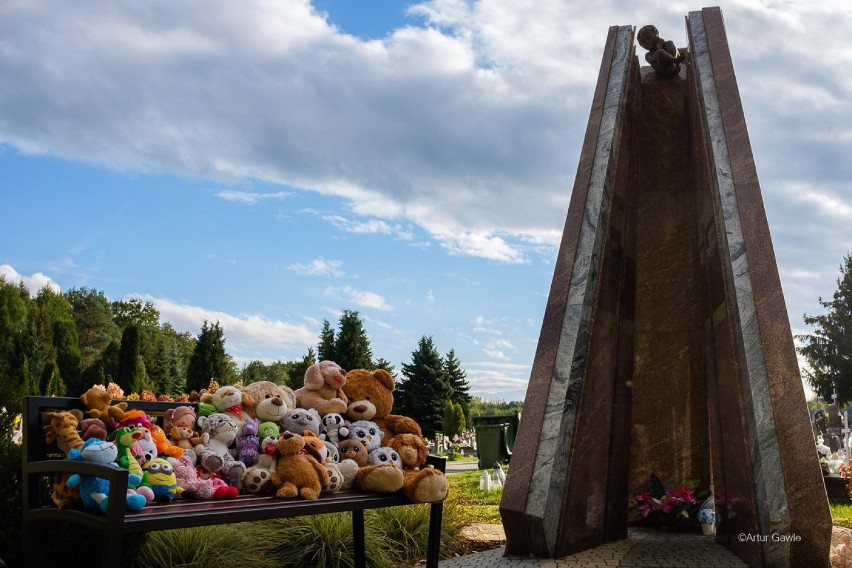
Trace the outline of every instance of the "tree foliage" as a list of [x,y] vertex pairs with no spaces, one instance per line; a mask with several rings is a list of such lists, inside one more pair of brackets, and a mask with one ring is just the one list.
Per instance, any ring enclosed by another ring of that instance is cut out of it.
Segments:
[[335,362],[347,371],[360,368],[367,369],[372,369],[372,352],[369,339],[364,328],[363,323],[357,311],[344,310],[338,324],[338,332],[335,339],[334,348]]
[[797,336],[803,345],[798,350],[806,359],[808,366],[805,370],[805,376],[815,393],[825,401],[831,401],[833,392],[837,388],[838,404],[842,405],[852,401],[852,257],[847,253],[840,268],[841,276],[837,281],[837,288],[831,300],[825,301],[820,297],[819,302],[827,312],[820,315],[804,315],[804,323],[814,328],[813,334]]
[[226,353],[224,332],[218,321],[211,325],[205,320],[196,341],[195,347],[189,362],[187,373],[187,390],[194,390],[199,391],[207,387],[212,378],[222,384],[228,384],[233,381],[235,374],[233,359]]
[[335,349],[335,332],[330,323],[327,319],[323,321],[323,325],[320,333],[319,342],[317,346],[317,356],[318,360],[329,360],[337,362],[337,357]]
[[444,413],[443,426],[443,433],[448,436],[460,435],[466,427],[466,422],[462,406],[458,403],[451,400],[447,400]]
[[466,373],[462,367],[460,362],[456,357],[455,352],[452,348],[447,354],[444,360],[444,373],[451,389],[450,400],[459,405],[461,409],[466,422],[470,421],[470,401],[471,403],[470,386],[466,377]]
[[413,352],[411,363],[402,365],[403,380],[399,384],[395,398],[396,412],[413,418],[419,423],[425,436],[434,437],[437,432],[441,432],[446,404],[450,399],[451,389],[444,370],[444,361],[435,347],[431,337],[424,336],[419,340],[418,349]]

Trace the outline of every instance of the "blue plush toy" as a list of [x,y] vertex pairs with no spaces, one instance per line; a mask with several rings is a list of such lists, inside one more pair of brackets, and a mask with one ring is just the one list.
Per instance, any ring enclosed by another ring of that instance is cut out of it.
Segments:
[[[87,508],[99,508],[102,512],[106,512],[108,505],[109,481],[95,476],[72,474],[65,483],[70,487],[79,487],[81,500]],[[118,455],[118,449],[114,443],[100,440],[96,438],[89,438],[80,449],[73,449],[69,451],[68,458],[77,461],[87,461],[106,464],[114,462]],[[139,511],[147,502],[144,496],[128,491],[126,499],[126,508],[130,511]],[[130,474],[129,485],[138,485],[141,480],[138,475]]]

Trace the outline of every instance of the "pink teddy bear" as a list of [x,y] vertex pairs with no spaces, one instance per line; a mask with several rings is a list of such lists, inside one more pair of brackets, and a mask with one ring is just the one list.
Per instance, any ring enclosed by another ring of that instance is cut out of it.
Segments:
[[345,371],[333,361],[322,361],[312,365],[306,370],[304,378],[304,386],[294,392],[298,406],[307,409],[313,408],[322,416],[331,413],[343,414],[348,406],[348,398],[342,388],[346,381]]

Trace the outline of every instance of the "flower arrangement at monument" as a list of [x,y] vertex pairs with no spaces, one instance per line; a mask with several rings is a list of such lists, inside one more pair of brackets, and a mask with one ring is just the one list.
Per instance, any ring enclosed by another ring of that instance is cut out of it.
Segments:
[[696,528],[698,520],[697,516],[701,501],[696,497],[693,483],[682,484],[673,489],[666,488],[664,484],[654,473],[649,476],[648,488],[646,491],[636,494],[630,499],[629,508],[629,518],[631,522],[658,528],[665,527],[691,529]]

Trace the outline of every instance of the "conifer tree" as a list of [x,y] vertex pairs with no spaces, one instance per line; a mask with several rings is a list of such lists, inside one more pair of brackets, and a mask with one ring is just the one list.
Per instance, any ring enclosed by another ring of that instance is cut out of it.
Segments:
[[804,322],[814,328],[814,333],[797,337],[804,345],[798,349],[807,361],[810,368],[805,369],[806,378],[816,394],[826,401],[830,402],[835,388],[837,389],[838,403],[841,407],[852,400],[852,257],[847,253],[840,268],[841,276],[837,281],[837,288],[831,301],[824,301],[820,296],[819,303],[828,311],[821,315],[804,315]]
[[153,386],[148,378],[141,354],[141,342],[139,329],[134,323],[126,326],[122,335],[116,383],[127,393],[139,393],[143,390],[153,390]]
[[320,335],[320,341],[317,347],[317,352],[316,356],[320,361],[325,360],[337,361],[335,350],[335,332],[328,320],[324,320]]
[[446,403],[450,398],[451,388],[444,373],[444,362],[434,345],[431,337],[424,336],[419,340],[418,349],[413,352],[411,364],[402,364],[402,374],[404,378],[400,383],[395,396],[395,412],[409,416],[418,422],[425,436],[434,437],[437,432],[441,432]]
[[81,383],[81,358],[76,327],[72,321],[63,319],[55,322],[53,328],[53,340],[56,356],[56,363],[59,375],[66,387],[66,393],[70,396],[79,396],[86,390]]
[[196,342],[195,348],[189,361],[187,372],[187,390],[200,390],[208,387],[210,380],[214,379],[221,385],[230,384],[233,380],[235,372],[232,358],[225,352],[225,340],[224,333],[218,321],[210,326],[205,319]]
[[451,388],[450,399],[461,407],[466,424],[470,422],[470,405],[472,397],[469,393],[470,386],[466,378],[466,372],[461,368],[461,364],[457,358],[453,348],[447,354],[444,360],[444,371],[448,382]]
[[317,362],[317,358],[314,352],[313,348],[309,347],[305,356],[300,360],[288,361],[285,365],[286,373],[289,378],[287,385],[294,390],[304,386],[304,376],[307,368]]
[[344,310],[339,321],[338,332],[334,346],[334,361],[346,371],[362,368],[367,369],[372,369],[372,353],[369,340],[363,326],[363,323],[357,311]]

